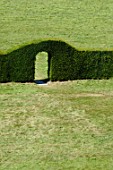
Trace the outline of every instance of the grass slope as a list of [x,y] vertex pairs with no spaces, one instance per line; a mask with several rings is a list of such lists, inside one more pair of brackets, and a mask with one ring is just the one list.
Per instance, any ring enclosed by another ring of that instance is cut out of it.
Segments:
[[53,83],[49,83],[48,86],[40,86],[28,83],[24,84],[14,83],[0,84],[0,127],[1,137],[0,141],[1,157],[1,170],[64,170],[68,169],[73,170],[111,170],[113,166],[113,87],[112,89],[113,81],[112,79],[110,80],[90,80],[66,82],[58,83],[60,82]]
[[30,1],[26,0],[21,0],[17,1],[13,0],[9,1],[4,0],[0,0],[0,50],[6,50],[32,40],[37,39],[54,38],[58,38],[65,41],[70,44],[78,48],[87,49],[100,49],[104,50],[109,49],[113,49],[113,8],[113,0],[94,0],[96,1],[86,0],[54,0],[34,0]]

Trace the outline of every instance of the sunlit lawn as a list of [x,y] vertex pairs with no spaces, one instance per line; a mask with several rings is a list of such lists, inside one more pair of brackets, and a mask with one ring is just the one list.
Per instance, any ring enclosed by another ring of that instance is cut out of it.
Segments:
[[42,86],[32,83],[27,83],[23,84],[19,83],[9,83],[0,85],[0,126],[1,136],[0,140],[1,158],[1,170],[13,170],[17,169],[26,170],[30,169],[33,170],[62,170],[68,169],[83,170],[111,170],[113,166],[113,87],[112,89],[113,81],[112,79],[110,80],[90,80],[49,83],[48,85]]
[[13,0],[9,1],[4,0],[0,0],[0,49],[5,51],[16,46],[20,45],[29,41],[48,38],[55,38],[60,39],[67,42],[72,45],[76,48],[85,49],[99,49],[103,50],[108,49],[112,50],[113,48],[113,0],[97,0],[93,1],[89,0],[57,0],[34,0],[30,1],[26,0],[21,0],[17,1]]

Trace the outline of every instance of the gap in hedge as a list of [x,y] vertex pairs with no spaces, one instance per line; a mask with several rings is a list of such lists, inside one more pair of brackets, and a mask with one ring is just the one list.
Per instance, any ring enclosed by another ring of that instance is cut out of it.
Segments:
[[34,81],[38,84],[42,84],[47,82],[48,80],[49,82],[49,69],[50,71],[48,60],[48,53],[44,51],[41,52],[40,52],[36,55],[35,66],[35,80]]

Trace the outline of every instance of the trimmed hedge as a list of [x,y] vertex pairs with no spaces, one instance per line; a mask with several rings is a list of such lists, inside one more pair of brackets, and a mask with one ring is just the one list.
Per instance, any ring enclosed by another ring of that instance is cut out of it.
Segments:
[[113,52],[111,51],[94,51],[90,52],[86,51],[85,53],[85,51],[81,53],[81,61],[82,65],[81,66],[79,65],[80,66],[80,70],[79,75],[80,75],[80,79],[107,79],[111,77],[113,77]]
[[30,82],[34,81],[36,55],[40,52],[44,51],[48,53],[48,77],[52,81],[64,81],[68,80],[85,79],[104,79],[108,78],[113,77],[113,51],[80,51],[75,49],[75,48],[64,42],[59,40],[47,40],[45,41],[32,43],[28,45],[26,45],[7,54],[1,54],[0,57],[0,82],[8,82],[12,81],[17,82]]
[[27,46],[14,51],[8,54],[9,60],[10,58],[9,63],[9,67],[10,81],[19,82],[17,81],[21,82],[25,82],[29,81],[27,82],[33,81],[34,77],[34,65],[35,55],[36,55],[34,50],[33,49],[33,45],[29,45],[31,46]]
[[9,76],[9,59],[7,55],[4,55],[0,54],[0,82],[9,82],[10,81]]

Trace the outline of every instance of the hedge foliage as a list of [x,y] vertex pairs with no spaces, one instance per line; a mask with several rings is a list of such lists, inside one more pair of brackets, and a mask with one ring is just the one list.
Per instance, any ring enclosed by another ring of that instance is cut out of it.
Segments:
[[37,42],[26,45],[3,55],[2,53],[0,56],[0,82],[8,82],[12,81],[17,82],[30,82],[34,81],[35,69],[35,64],[36,56],[38,53],[43,51],[48,53],[48,78],[52,81],[64,81],[68,80],[85,79],[104,79],[108,78],[113,77],[113,51],[80,51],[75,49],[75,48],[64,42],[59,40],[47,40],[45,41]]
[[0,82],[9,82],[10,81],[9,76],[9,59],[7,55],[4,55],[0,54]]

